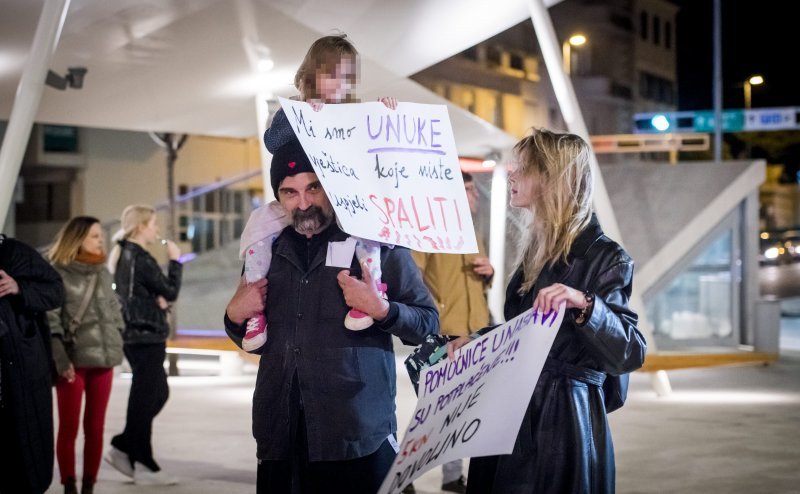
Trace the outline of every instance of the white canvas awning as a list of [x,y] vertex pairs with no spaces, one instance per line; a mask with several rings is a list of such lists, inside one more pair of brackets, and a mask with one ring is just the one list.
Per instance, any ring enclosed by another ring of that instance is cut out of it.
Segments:
[[[276,96],[293,96],[292,77],[309,45],[319,36],[340,31],[347,33],[363,56],[360,93],[365,100],[388,94],[407,101],[447,103],[407,78],[412,74],[480,42],[530,17],[526,1],[514,0],[412,0],[397,2],[370,0],[327,1],[244,0],[73,0],[50,68],[61,75],[71,66],[88,67],[83,90],[45,88],[35,122],[131,130],[180,132],[205,135],[244,137],[257,134],[253,98],[258,88],[267,89]],[[19,80],[30,51],[43,0],[0,0],[0,120],[8,119]],[[493,147],[504,148],[514,143],[511,137],[471,115],[450,106],[460,153],[479,157]],[[245,49],[244,39],[267,46],[276,65],[261,81],[253,76]]]

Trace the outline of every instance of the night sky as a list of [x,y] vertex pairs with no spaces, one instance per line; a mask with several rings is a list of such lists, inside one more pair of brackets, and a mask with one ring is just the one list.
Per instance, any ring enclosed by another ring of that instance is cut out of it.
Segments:
[[[758,1],[722,0],[722,4],[723,108],[744,108],[742,81],[754,74],[762,74],[766,83],[752,89],[752,108],[800,106],[800,87],[791,74],[800,72],[800,58],[798,54],[800,25],[795,14],[791,14],[787,9],[795,1],[762,0]],[[679,110],[712,109],[712,16],[713,0],[671,0],[681,8],[677,20]]]

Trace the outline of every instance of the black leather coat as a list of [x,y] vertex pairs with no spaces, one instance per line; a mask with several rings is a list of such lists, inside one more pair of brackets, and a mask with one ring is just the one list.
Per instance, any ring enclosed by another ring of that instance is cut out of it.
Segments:
[[604,235],[595,218],[592,223],[578,236],[565,263],[558,263],[551,269],[544,269],[532,290],[522,296],[517,293],[522,283],[521,270],[512,277],[506,292],[505,317],[510,319],[530,308],[539,290],[557,282],[595,295],[594,305],[589,319],[580,327],[575,322],[576,312],[566,314],[550,352],[548,361],[537,383],[511,455],[474,458],[470,466],[468,492],[506,494],[529,493],[613,493],[615,489],[615,467],[612,441],[607,419],[602,384],[607,374],[613,376],[628,373],[643,365],[647,344],[636,326],[638,317],[628,306],[632,288],[633,262],[623,249]]
[[53,441],[50,334],[45,311],[61,306],[63,299],[63,284],[60,276],[41,255],[32,248],[20,242],[0,236],[0,268],[10,275],[19,285],[19,294],[0,297],[0,493],[41,493],[47,489],[52,479],[54,446]]
[[168,301],[176,301],[180,289],[182,274],[182,265],[176,261],[169,261],[168,276],[164,275],[154,258],[140,245],[127,241],[121,241],[122,252],[118,261],[114,277],[117,292],[123,311],[125,326],[123,338],[125,344],[148,344],[165,342],[170,332],[165,311],[159,307],[156,296],[161,296]]

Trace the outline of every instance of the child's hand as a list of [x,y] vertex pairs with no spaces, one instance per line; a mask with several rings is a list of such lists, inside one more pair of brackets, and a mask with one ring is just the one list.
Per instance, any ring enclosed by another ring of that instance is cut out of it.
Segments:
[[320,111],[323,107],[325,103],[321,101],[311,100],[312,101],[308,101],[308,103],[315,112],[316,112]]
[[382,97],[377,99],[377,101],[382,102],[386,107],[390,109],[395,110],[397,107],[398,102],[396,98],[392,97]]

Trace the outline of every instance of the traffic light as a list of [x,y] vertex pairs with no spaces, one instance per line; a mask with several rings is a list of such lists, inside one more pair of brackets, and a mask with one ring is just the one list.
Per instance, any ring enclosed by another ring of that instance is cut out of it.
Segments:
[[694,124],[694,112],[662,112],[638,113],[634,115],[634,133],[665,133],[692,132]]

